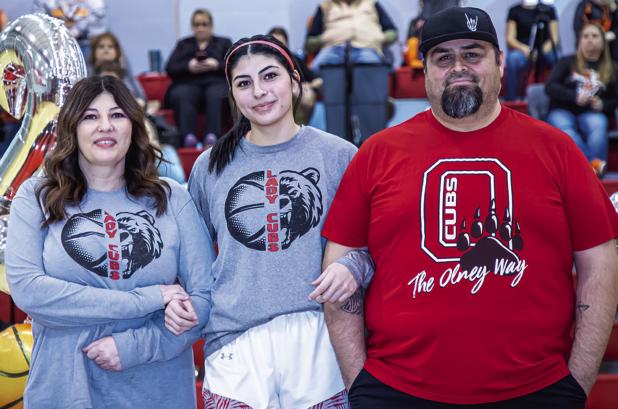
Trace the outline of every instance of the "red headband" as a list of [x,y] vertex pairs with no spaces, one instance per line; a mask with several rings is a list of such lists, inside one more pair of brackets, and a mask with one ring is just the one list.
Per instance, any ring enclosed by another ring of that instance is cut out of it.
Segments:
[[242,47],[247,46],[253,44],[262,44],[267,45],[277,50],[287,61],[292,69],[296,68],[293,61],[289,54],[280,46],[272,42],[265,40],[254,40],[239,45],[235,48],[228,54],[226,59],[224,69],[226,78],[229,84],[230,80],[228,76],[228,63],[231,56],[238,50]]

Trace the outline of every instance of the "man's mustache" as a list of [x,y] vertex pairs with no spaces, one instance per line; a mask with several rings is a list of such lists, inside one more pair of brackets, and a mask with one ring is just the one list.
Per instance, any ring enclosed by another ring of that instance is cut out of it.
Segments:
[[448,76],[445,80],[445,86],[449,86],[452,82],[457,80],[464,79],[471,81],[478,85],[479,81],[479,77],[473,74],[465,73],[453,73]]

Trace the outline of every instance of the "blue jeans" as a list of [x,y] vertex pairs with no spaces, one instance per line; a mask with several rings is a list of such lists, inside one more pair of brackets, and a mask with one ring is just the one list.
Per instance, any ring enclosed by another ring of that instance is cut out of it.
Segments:
[[[312,70],[318,72],[321,65],[326,64],[340,64],[344,63],[345,45],[339,45],[337,46],[325,47],[321,49],[312,61]],[[360,48],[350,47],[350,61],[353,63],[378,63],[383,62],[382,56],[374,49],[370,48]]]
[[[506,90],[504,100],[510,101],[515,100],[520,92],[523,78],[528,67],[528,58],[519,50],[512,49],[507,51],[505,72],[506,78]],[[544,61],[547,66],[551,67],[555,64],[555,60],[553,52],[544,53]]]
[[548,113],[547,122],[560,129],[571,137],[579,147],[589,161],[595,159],[607,160],[608,152],[608,120],[605,114],[601,112],[588,111],[578,115],[575,115],[569,111],[562,109],[553,109]]

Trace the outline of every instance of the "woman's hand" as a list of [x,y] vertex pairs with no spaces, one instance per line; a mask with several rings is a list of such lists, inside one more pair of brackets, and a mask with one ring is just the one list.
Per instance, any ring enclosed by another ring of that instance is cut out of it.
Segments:
[[195,74],[202,73],[208,70],[208,66],[204,61],[200,61],[195,58],[193,58],[189,61],[188,66],[188,68],[190,72]]
[[214,71],[218,69],[219,67],[219,62],[215,58],[209,57],[210,58],[206,58],[203,62],[203,64],[207,71]]
[[165,325],[167,329],[175,335],[180,335],[185,332],[198,325],[198,319],[193,307],[190,299],[186,300],[181,300],[175,299],[168,304],[165,310]]
[[583,92],[578,92],[576,95],[576,99],[575,101],[577,105],[584,107],[589,105],[591,100],[590,96]]
[[122,367],[116,346],[113,337],[108,336],[93,342],[83,349],[89,359],[93,360],[97,365],[103,369],[111,371],[121,371]]
[[181,286],[177,284],[171,285],[160,285],[160,288],[163,299],[164,305],[168,305],[172,300],[179,300],[183,301],[185,300],[189,300],[189,296]]
[[602,111],[603,109],[603,103],[601,99],[597,96],[593,96],[590,100],[590,105],[593,110],[598,111]]
[[358,288],[358,285],[349,269],[343,265],[335,262],[329,265],[324,271],[316,280],[311,284],[318,287],[309,295],[309,299],[322,303],[328,302],[330,303],[343,302],[353,295]]

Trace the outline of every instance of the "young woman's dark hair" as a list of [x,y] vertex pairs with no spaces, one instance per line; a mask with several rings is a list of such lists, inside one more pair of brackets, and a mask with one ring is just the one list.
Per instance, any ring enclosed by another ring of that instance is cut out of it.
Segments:
[[122,81],[110,76],[96,77],[81,79],[69,92],[66,101],[59,112],[56,145],[46,158],[44,164],[45,177],[35,192],[47,217],[43,224],[45,226],[66,218],[66,206],[80,204],[88,188],[87,182],[78,162],[79,149],[76,131],[84,113],[94,99],[104,92],[110,93],[118,105],[130,120],[132,127],[131,142],[126,156],[124,176],[127,192],[134,197],[150,197],[158,216],[166,212],[170,190],[169,184],[158,177],[157,166],[162,153],[150,143],[144,123],[144,112]]
[[[287,47],[276,39],[268,35],[256,35],[250,38],[243,38],[234,43],[225,56],[225,64],[224,69],[230,90],[229,94],[233,104],[236,106],[231,85],[231,72],[243,56],[259,54],[275,58],[287,71],[292,81],[296,81],[299,86],[299,94],[294,99],[293,109],[296,113],[302,94],[302,85],[301,71],[296,61]],[[236,149],[241,139],[251,128],[249,120],[236,108],[234,126],[215,143],[210,154],[209,172],[221,173],[233,158]]]

